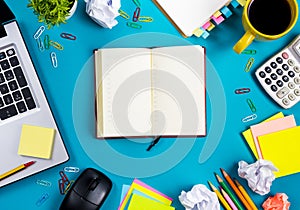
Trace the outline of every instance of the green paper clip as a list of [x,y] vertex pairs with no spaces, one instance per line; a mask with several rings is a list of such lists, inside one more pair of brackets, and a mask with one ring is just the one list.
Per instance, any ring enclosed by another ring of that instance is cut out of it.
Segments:
[[133,0],[133,2],[137,7],[141,7],[141,4],[139,0]]
[[138,21],[143,22],[153,22],[153,18],[152,17],[144,16],[140,16],[138,19]]
[[50,40],[49,35],[45,35],[44,40],[44,45],[45,49],[49,49],[50,47]]
[[59,50],[63,50],[63,46],[57,42],[50,40],[49,44]]
[[250,57],[247,63],[245,68],[245,72],[249,72],[254,62],[254,58],[251,57],[251,59]]
[[127,26],[133,28],[137,29],[141,29],[142,27],[142,25],[132,22],[127,22]]
[[252,112],[256,112],[256,108],[254,104],[251,99],[247,99],[247,103],[249,107]]
[[119,10],[119,15],[124,18],[128,20],[130,17],[126,12],[120,9]]
[[244,54],[251,54],[252,55],[256,54],[256,50],[245,50],[241,53]]

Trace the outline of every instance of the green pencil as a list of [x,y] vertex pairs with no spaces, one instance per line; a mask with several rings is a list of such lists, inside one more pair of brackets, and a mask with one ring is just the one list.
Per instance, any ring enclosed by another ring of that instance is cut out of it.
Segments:
[[244,209],[238,201],[237,199],[226,184],[218,174],[214,173],[216,177],[217,180],[221,186],[226,192],[232,200],[236,206],[239,210],[244,210]]

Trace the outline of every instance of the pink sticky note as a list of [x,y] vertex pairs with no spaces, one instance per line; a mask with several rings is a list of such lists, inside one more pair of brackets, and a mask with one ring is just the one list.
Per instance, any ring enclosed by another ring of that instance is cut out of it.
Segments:
[[261,151],[257,137],[260,136],[275,132],[283,130],[297,126],[293,115],[289,115],[291,116],[285,116],[287,117],[277,119],[251,126],[250,127],[257,152],[260,159],[263,159],[262,153]]
[[221,23],[225,20],[223,16],[220,16],[216,18],[217,17],[212,16],[212,20],[213,19],[215,23],[219,25]]
[[211,26],[211,22],[209,21],[203,25],[202,28],[204,28],[206,30],[207,29]]

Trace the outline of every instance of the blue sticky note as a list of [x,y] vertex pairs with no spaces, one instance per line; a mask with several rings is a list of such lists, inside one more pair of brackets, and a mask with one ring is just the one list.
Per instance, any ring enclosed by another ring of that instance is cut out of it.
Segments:
[[210,34],[205,30],[203,34],[202,33],[202,38],[206,39]]
[[227,18],[229,17],[233,14],[232,13],[227,6],[225,6],[219,11]]
[[236,0],[232,0],[231,2],[231,6],[234,8],[236,8],[240,5],[239,4]]

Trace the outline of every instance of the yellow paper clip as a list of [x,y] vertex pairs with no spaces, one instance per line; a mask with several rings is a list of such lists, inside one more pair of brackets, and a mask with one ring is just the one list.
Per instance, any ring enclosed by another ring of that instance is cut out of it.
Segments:
[[33,37],[35,38],[33,39],[38,39],[42,34],[44,32],[45,28],[44,26],[40,26],[36,32]]
[[44,180],[37,180],[36,183],[37,184],[47,187],[51,187],[51,182]]
[[37,206],[41,206],[49,197],[49,194],[47,193],[42,194],[41,196],[36,203]]
[[250,57],[247,63],[245,68],[245,72],[249,72],[254,62],[254,58],[251,57],[251,59]]
[[49,44],[59,50],[63,50],[63,46],[57,42],[50,40]]
[[120,16],[128,20],[130,17],[126,12],[120,9],[119,8],[119,12]]
[[58,67],[58,63],[57,59],[56,54],[55,52],[51,52],[50,54],[52,65],[55,69],[56,68]]
[[127,26],[133,28],[137,29],[141,29],[143,27],[141,25],[133,22],[127,22]]
[[256,112],[256,108],[254,104],[251,99],[247,99],[247,103],[252,112]]
[[71,180],[64,190],[63,194],[64,193],[65,195],[67,193],[71,186],[74,182],[74,180]]
[[248,122],[257,118],[257,115],[255,114],[251,114],[253,115],[250,115],[242,119],[242,122]]
[[76,173],[80,171],[81,170],[77,167],[65,167],[64,170],[66,172],[72,173]]
[[139,22],[153,22],[154,19],[152,17],[144,16],[140,16],[138,19]]

